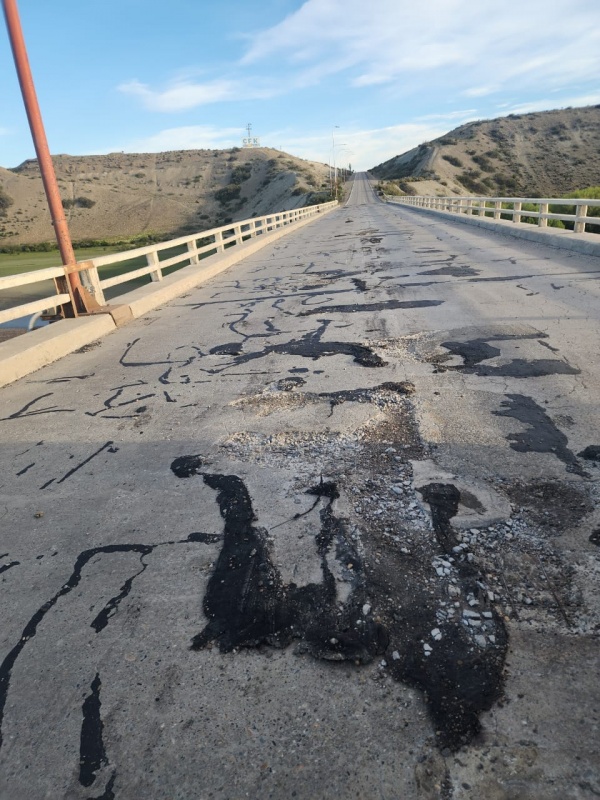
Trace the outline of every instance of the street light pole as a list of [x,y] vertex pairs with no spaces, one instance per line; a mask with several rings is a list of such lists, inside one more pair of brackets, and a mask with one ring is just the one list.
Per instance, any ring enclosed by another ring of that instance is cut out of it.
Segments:
[[337,176],[335,154],[335,142],[334,133],[335,129],[340,127],[336,125],[332,127],[332,151],[333,173],[333,178],[332,189],[331,194],[333,195],[335,190],[335,198],[337,201]]
[[82,286],[78,272],[74,267],[77,263],[64,211],[45,132],[31,71],[18,11],[16,0],[3,0],[4,13],[15,64],[27,115],[40,168],[44,187],[61,256],[72,295],[79,311],[85,311],[82,296]]

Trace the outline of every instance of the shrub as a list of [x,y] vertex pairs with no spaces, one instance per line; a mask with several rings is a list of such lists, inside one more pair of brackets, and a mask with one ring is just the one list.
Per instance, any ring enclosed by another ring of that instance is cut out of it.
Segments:
[[474,170],[470,170],[459,174],[456,179],[469,191],[477,195],[484,195],[488,194],[488,189],[483,183],[478,180],[480,173]]
[[394,196],[399,196],[403,194],[402,190],[399,187],[394,181],[382,182],[380,181],[377,187],[377,189],[382,191],[382,193],[387,195]]
[[455,167],[462,168],[463,164],[461,160],[453,155],[445,154],[441,157]]
[[473,155],[473,160],[483,171],[488,172],[492,172],[494,168],[490,162],[485,156],[479,155]]
[[[600,199],[600,186],[592,186],[566,194],[565,199],[571,198],[576,199]],[[576,207],[572,205],[552,205],[549,210],[553,213],[570,214],[574,214]],[[600,217],[600,207],[588,207],[587,217]],[[600,225],[595,225],[587,223],[586,232],[600,233]],[[574,226],[573,222],[568,221],[563,225],[572,230]]]
[[13,204],[14,201],[12,197],[5,191],[0,184],[0,215],[4,215],[9,207]]
[[[562,229],[566,227],[565,223],[559,220],[548,219],[547,222],[548,227],[552,227]],[[531,203],[522,203],[522,211],[538,211],[538,205]],[[521,218],[521,222],[529,224],[538,225],[538,218],[522,216]],[[549,207],[549,213],[561,213],[555,210],[557,207],[551,207]]]
[[215,192],[215,198],[219,203],[224,204],[228,203],[240,197],[241,185],[232,183]]
[[86,208],[90,208],[94,206],[97,202],[89,198],[81,196],[73,199],[71,198],[61,200],[64,209],[69,209],[75,207]]
[[252,168],[250,164],[247,163],[236,166],[232,171],[231,178],[231,184],[241,184],[245,181],[249,179],[251,175]]

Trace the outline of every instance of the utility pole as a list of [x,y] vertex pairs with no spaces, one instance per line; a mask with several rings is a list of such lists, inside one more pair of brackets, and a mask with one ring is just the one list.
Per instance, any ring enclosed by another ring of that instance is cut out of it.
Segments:
[[335,198],[337,201],[337,175],[335,153],[335,142],[334,133],[335,129],[340,127],[336,125],[332,127],[332,153],[333,169],[333,173],[332,196],[335,191]]
[[99,306],[94,299],[81,284],[76,260],[44,128],[29,62],[17,6],[16,0],[3,0],[4,13],[15,64],[36,152],[55,233],[65,271],[67,287],[72,298],[73,316]]

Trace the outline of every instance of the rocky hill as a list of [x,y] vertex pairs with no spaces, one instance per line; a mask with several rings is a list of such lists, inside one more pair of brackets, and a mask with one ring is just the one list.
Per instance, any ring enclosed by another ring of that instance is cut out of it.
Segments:
[[[302,206],[320,199],[328,190],[328,165],[303,160],[269,148],[244,149],[234,148],[229,150],[195,150],[145,154],[112,153],[107,155],[79,156],[57,155],[53,160],[72,235],[75,240],[103,238],[133,237],[143,234],[182,234],[202,230],[234,220]],[[15,169],[0,168],[0,246],[51,241],[53,236],[37,160],[28,160]]]
[[374,176],[383,180],[396,179],[401,190],[409,194],[553,197],[600,183],[600,105],[508,116],[491,120],[471,122],[461,126],[441,137],[388,160],[370,170]]

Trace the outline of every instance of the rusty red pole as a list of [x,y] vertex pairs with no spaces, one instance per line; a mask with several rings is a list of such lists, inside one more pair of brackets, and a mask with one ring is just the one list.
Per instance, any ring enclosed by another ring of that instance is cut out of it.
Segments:
[[[64,266],[68,267],[77,264],[52,161],[34,85],[17,6],[16,0],[3,0],[3,7],[14,59],[25,107],[41,172],[43,183],[62,260]],[[78,290],[82,288],[78,272],[66,269],[73,296],[79,301]]]

